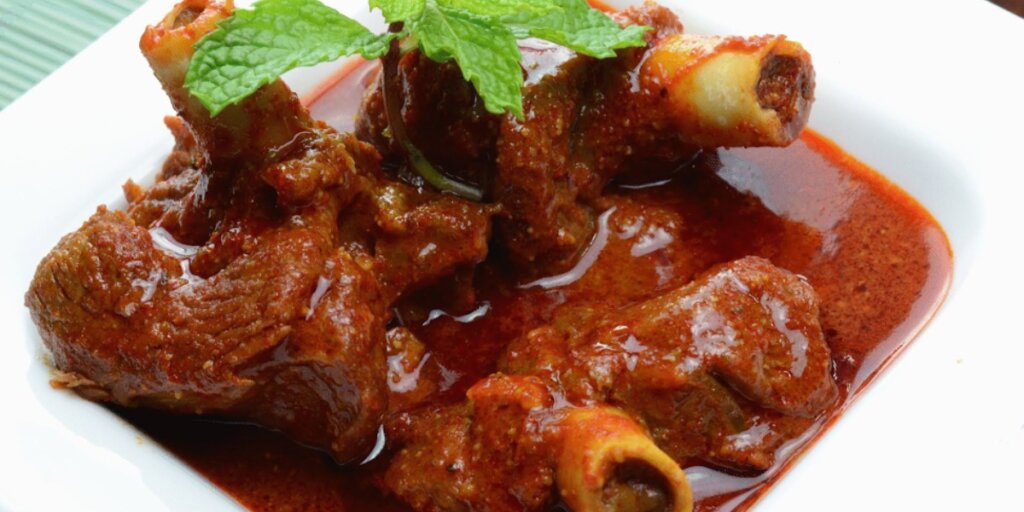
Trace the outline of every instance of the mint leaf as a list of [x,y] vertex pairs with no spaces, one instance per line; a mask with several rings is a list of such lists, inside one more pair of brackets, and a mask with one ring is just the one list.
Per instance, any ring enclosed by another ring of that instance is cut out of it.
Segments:
[[407,21],[420,15],[425,6],[425,0],[370,0],[369,3],[370,8],[376,8],[380,9],[387,22]]
[[438,0],[438,4],[443,7],[465,11],[484,16],[501,17],[513,16],[525,12],[535,16],[541,15],[560,8],[555,1],[549,0]]
[[311,65],[358,53],[371,60],[386,54],[392,35],[375,36],[360,24],[315,0],[258,0],[251,10],[236,10],[232,16],[219,24],[218,28],[197,42],[186,76],[185,86],[214,116],[229,105],[240,101],[262,86],[272,82],[285,72],[296,67]]
[[600,58],[613,57],[616,49],[645,45],[643,36],[648,27],[631,26],[623,28],[605,14],[590,7],[585,0],[369,0],[370,7],[379,9],[390,23],[403,22],[406,27],[401,33],[373,34],[358,23],[315,0],[258,0],[251,10],[238,10],[198,43],[186,76],[185,86],[214,115],[295,67],[311,65],[358,53],[371,60],[386,54],[391,40],[411,35],[408,42],[419,45],[428,58],[441,62],[455,59],[464,77],[474,84],[488,111],[499,114],[509,110],[522,117],[522,73],[516,38],[538,37],[570,48],[580,53]]
[[511,30],[495,18],[478,15],[469,11],[450,7],[435,0],[426,0],[425,8],[419,17],[408,21],[412,35],[418,38],[422,51],[432,60],[443,62],[454,59],[459,66],[465,79],[473,83],[487,110],[497,115],[511,110],[519,119],[523,116],[522,96],[523,74],[520,64],[521,55],[514,35]]
[[604,13],[591,7],[585,0],[540,0],[544,4],[551,4],[557,7],[539,14],[529,10],[522,10],[514,14],[503,16],[502,19],[518,38],[532,36],[565,46],[580,53],[599,58],[614,57],[616,49],[645,46],[644,34],[650,27],[633,25],[624,28]]

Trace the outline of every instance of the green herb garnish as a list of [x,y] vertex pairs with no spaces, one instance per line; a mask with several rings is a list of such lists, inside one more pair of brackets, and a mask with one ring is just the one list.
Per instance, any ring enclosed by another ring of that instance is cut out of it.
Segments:
[[[616,49],[643,46],[646,27],[636,26],[622,27],[605,14],[590,7],[586,0],[369,0],[369,7],[379,9],[392,28],[385,34],[374,34],[359,23],[322,4],[319,0],[258,0],[250,10],[239,10],[196,44],[184,85],[213,115],[238,102],[291,69],[358,54],[368,59],[385,58],[385,74],[389,58],[396,64],[400,45],[402,49],[418,48],[429,58],[438,62],[456,61],[465,79],[472,83],[490,113],[512,112],[520,120],[523,116],[521,55],[515,40],[530,37],[547,40],[595,58],[613,57]],[[425,169],[413,162],[420,174],[441,189],[468,196],[474,194],[452,189],[435,169]],[[389,123],[401,122],[389,115]],[[400,140],[407,149],[412,145]]]

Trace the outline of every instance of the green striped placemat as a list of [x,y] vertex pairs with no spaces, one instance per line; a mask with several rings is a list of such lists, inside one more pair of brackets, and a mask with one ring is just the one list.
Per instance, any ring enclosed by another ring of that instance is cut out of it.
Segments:
[[0,0],[0,109],[4,108],[23,93],[89,44],[144,2],[144,0]]

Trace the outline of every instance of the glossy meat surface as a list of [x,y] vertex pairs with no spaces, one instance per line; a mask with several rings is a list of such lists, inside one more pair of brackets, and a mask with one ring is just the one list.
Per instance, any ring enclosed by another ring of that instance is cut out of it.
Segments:
[[340,227],[343,247],[372,261],[389,304],[407,292],[432,284],[454,273],[470,271],[487,256],[494,208],[488,205],[473,203],[451,196],[416,188],[377,174],[368,183],[367,187],[341,216]]
[[[438,64],[412,53],[401,61],[406,90],[415,91],[405,98],[404,118],[415,144],[450,174],[484,188],[489,199],[502,206],[503,215],[497,219],[496,234],[506,254],[525,271],[540,275],[569,268],[594,233],[596,214],[587,200],[595,198],[636,144],[651,146],[660,130],[671,148],[679,141],[655,119],[659,116],[648,90],[631,87],[629,73],[642,59],[645,49],[625,51],[616,59],[598,61],[540,41],[522,45],[527,80],[524,92],[524,120],[487,114],[471,87],[451,64]],[[367,94],[357,124],[357,133],[387,155],[398,150],[384,134],[388,128],[380,87]],[[650,22],[658,29],[649,37],[652,45],[662,36],[682,31],[677,19],[668,9],[650,4],[623,14],[623,23]],[[650,148],[643,148],[649,154],[657,152]]]
[[[700,147],[781,146],[790,143],[806,123],[813,97],[814,77],[808,54],[799,45],[780,38],[728,38],[729,44],[717,44],[718,39],[681,35],[684,27],[669,9],[649,2],[615,14],[621,24],[648,24],[647,47],[621,51],[616,58],[599,61],[542,41],[528,40],[521,43],[526,84],[524,91],[524,118],[488,115],[470,87],[451,64],[438,64],[413,53],[400,62],[404,86],[403,118],[415,143],[449,175],[479,187],[488,199],[502,206],[502,214],[496,221],[496,236],[505,254],[524,272],[542,275],[568,270],[593,237],[601,192],[611,180],[624,175],[667,176],[691,160]],[[401,151],[390,138],[380,85],[366,96],[356,126],[358,135],[390,158],[399,159]],[[724,112],[698,107],[732,102],[745,106]],[[691,40],[703,53],[679,43]]]
[[[193,41],[232,9],[226,4],[187,0],[144,36],[141,46],[179,115],[165,121],[178,142],[152,188],[126,183],[127,211],[101,210],[43,260],[25,300],[59,371],[54,381],[94,400],[253,422],[330,453],[338,463],[358,460],[386,438],[376,486],[416,510],[692,510],[695,501],[683,467],[698,462],[749,474],[772,468],[779,447],[821,417],[838,397],[832,358],[819,322],[819,299],[806,281],[755,256],[707,269],[722,257],[721,240],[688,247],[677,236],[702,236],[688,212],[648,205],[605,190],[612,181],[665,178],[700,155],[700,146],[788,143],[807,117],[774,139],[739,138],[679,121],[691,91],[659,82],[681,52],[663,41],[677,40],[683,28],[671,12],[651,3],[616,15],[621,22],[651,24],[647,46],[600,62],[534,41],[525,43],[525,119],[489,115],[455,69],[410,52],[402,62],[406,121],[417,144],[450,175],[486,190],[482,204],[435,192],[404,167],[388,135],[379,92],[367,94],[359,122],[360,141],[314,120],[282,82],[275,81],[213,119],[181,87]],[[547,289],[546,319],[518,336],[501,357],[461,374],[412,332],[442,315],[467,323],[491,306],[477,300],[497,267],[520,289]],[[603,269],[583,278],[598,258],[658,260],[633,273]],[[786,109],[794,84],[782,80],[764,82],[773,115]],[[668,56],[655,73],[646,68],[652,53]],[[420,302],[451,309],[412,312]]]
[[[586,309],[565,312],[552,326],[539,328],[510,345],[501,368],[507,372],[539,374],[561,386],[570,401],[603,401],[618,405],[644,421],[661,447],[677,460],[698,459],[743,470],[764,470],[773,463],[773,452],[781,440],[770,423],[758,427],[757,418],[744,407],[746,401],[787,416],[814,417],[834,402],[838,394],[832,371],[830,352],[821,331],[817,296],[806,282],[760,258],[748,257],[712,270],[689,285],[610,314]],[[767,432],[751,443],[750,429]]]
[[621,410],[602,405],[571,407],[543,381],[535,376],[509,376],[498,373],[478,382],[467,392],[468,403],[403,415],[391,430],[400,446],[384,476],[385,485],[415,510],[488,510],[493,511],[546,510],[562,500],[575,510],[592,511],[636,510],[641,511],[692,511],[692,499],[685,475],[676,463],[656,447],[643,426]]
[[[62,383],[93,399],[193,413],[215,414],[244,418],[285,431],[302,442],[328,449],[342,462],[365,453],[372,444],[385,406],[384,326],[389,316],[387,305],[402,294],[481,261],[487,255],[491,208],[389,182],[377,167],[376,151],[322,127],[307,133],[264,169],[193,168],[194,160],[186,155],[192,143],[188,132],[179,131],[179,150],[171,156],[157,184],[147,192],[129,183],[130,208],[127,213],[102,210],[79,230],[65,238],[41,264],[26,300],[62,375]],[[219,175],[230,172],[234,181],[218,191],[202,190],[203,202],[194,202],[198,189]],[[199,230],[179,220],[200,211],[215,222],[203,222]],[[179,239],[203,239],[199,246],[184,245]],[[211,201],[223,206],[204,209]]]
[[242,419],[286,432],[297,441],[325,449],[340,463],[365,455],[372,446],[387,405],[384,331],[393,299],[486,257],[492,208],[399,184],[381,173],[377,151],[314,120],[282,82],[276,82],[214,119],[182,91],[180,71],[191,52],[190,44],[230,11],[230,4],[184,2],[143,37],[142,48],[181,116],[166,119],[177,142],[152,188],[126,183],[127,211],[114,213],[103,207],[77,231],[65,237],[40,264],[25,300],[60,373],[55,381],[93,400]]
[[[135,410],[119,412],[252,510],[372,510],[404,512],[411,510],[383,480],[394,457],[410,444],[407,434],[417,428],[416,410],[464,401],[468,389],[492,373],[506,345],[535,328],[554,324],[564,309],[590,308],[604,315],[673,292],[718,263],[755,253],[807,278],[820,298],[820,322],[834,361],[840,399],[814,419],[786,415],[750,404],[736,392],[732,399],[762,419],[742,435],[752,440],[769,430],[787,441],[774,452],[775,464],[766,471],[739,471],[698,459],[681,461],[692,485],[696,511],[744,511],[785,472],[846,407],[884,361],[905,342],[941,297],[949,276],[949,249],[933,220],[907,196],[814,133],[805,133],[799,142],[784,150],[722,150],[702,154],[688,170],[657,186],[609,188],[602,196],[602,212],[615,208],[607,218],[606,243],[592,247],[593,263],[552,287],[530,286],[494,250],[469,280],[461,273],[400,299],[394,309],[403,326],[390,330],[388,354],[389,414],[387,444],[375,462],[341,468],[326,461],[322,453],[296,445],[283,436],[251,426],[211,423],[206,419]],[[418,465],[408,458],[404,475],[410,494],[429,487],[435,496],[445,488],[443,466]],[[612,481],[637,481],[629,475],[646,473],[627,466]],[[421,438],[429,438],[428,426],[448,423],[423,421]]]
[[[268,189],[254,173],[244,173],[233,196],[222,201],[232,204],[203,246],[184,246],[156,220],[142,226],[124,213],[102,209],[79,230],[67,236],[41,264],[26,300],[59,369],[65,373],[64,383],[91,398],[124,404],[158,407],[182,412],[222,414],[249,419],[290,433],[300,441],[330,449],[339,460],[348,460],[366,449],[386,404],[383,380],[383,341],[385,314],[376,278],[345,252],[337,250],[337,218],[343,194],[321,193],[316,203],[298,208],[274,206]],[[131,210],[139,220],[154,218],[153,198],[142,196],[133,204],[150,206]],[[170,201],[161,217],[181,210],[182,204]],[[335,151],[346,152],[337,139]]]
[[[550,325],[534,330],[510,344],[496,374],[478,382],[467,393],[468,402],[443,408],[400,414],[390,425],[393,441],[402,446],[386,474],[387,485],[417,510],[539,510],[555,501],[560,491],[553,476],[560,471],[559,458],[568,439],[584,435],[565,425],[575,411],[614,405],[647,429],[654,444],[640,460],[655,468],[661,451],[676,461],[698,460],[743,471],[763,471],[773,464],[775,451],[785,439],[785,417],[814,418],[834,403],[838,396],[830,354],[819,323],[818,298],[806,282],[760,258],[748,257],[714,268],[690,284],[628,307],[608,312],[569,307]],[[649,477],[624,485],[632,492],[660,481]],[[608,418],[589,427],[612,424]]]

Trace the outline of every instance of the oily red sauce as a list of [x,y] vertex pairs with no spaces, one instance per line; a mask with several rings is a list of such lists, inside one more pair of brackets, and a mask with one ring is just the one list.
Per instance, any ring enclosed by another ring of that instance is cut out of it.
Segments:
[[[930,214],[906,193],[820,135],[808,130],[788,149],[707,150],[661,183],[616,183],[607,191],[611,211],[602,244],[588,250],[592,264],[560,279],[561,286],[526,286],[507,271],[500,254],[495,254],[476,272],[476,304],[454,306],[440,285],[401,302],[395,316],[430,348],[432,383],[441,382],[431,401],[461,400],[467,387],[493,371],[497,359],[509,341],[534,327],[548,323],[555,307],[571,300],[609,309],[648,298],[684,284],[712,264],[757,254],[806,277],[821,297],[821,323],[832,352],[842,397],[835,407],[780,449],[775,467],[760,475],[735,475],[684,460],[699,510],[744,510],[750,507],[928,321],[942,301],[951,279],[952,258],[947,238]],[[152,412],[118,411],[246,506],[255,510],[408,510],[379,492],[373,483],[387,465],[388,451],[364,466],[338,467],[323,453],[294,444],[283,436],[257,427]],[[350,130],[363,87],[375,76],[375,66],[367,64],[352,68],[309,100],[313,115]],[[415,391],[418,375],[402,375],[402,385]]]

